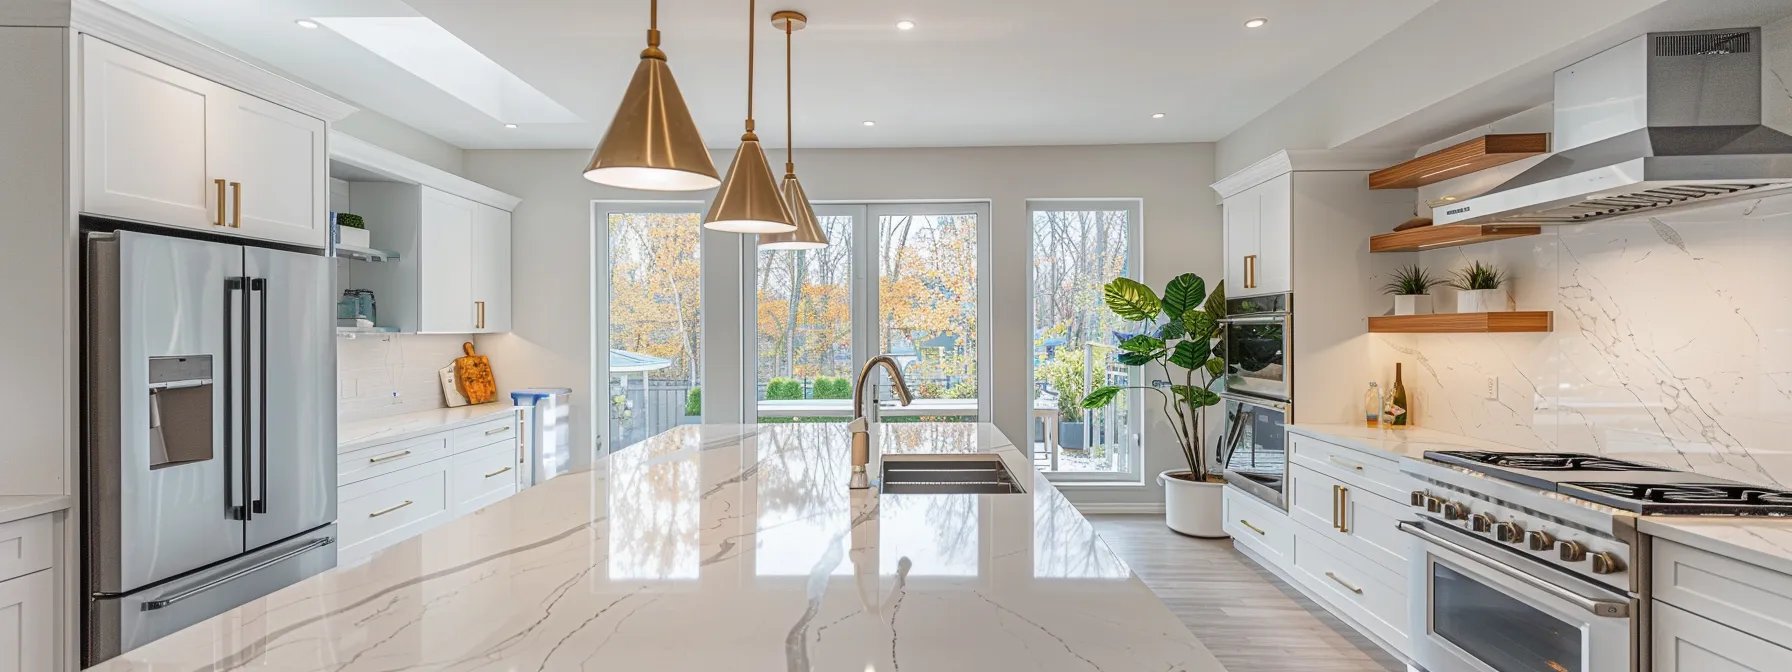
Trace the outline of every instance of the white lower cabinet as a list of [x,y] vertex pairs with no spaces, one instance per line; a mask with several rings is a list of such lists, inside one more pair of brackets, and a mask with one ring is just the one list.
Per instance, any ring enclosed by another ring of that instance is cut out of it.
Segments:
[[53,570],[41,570],[34,573],[0,582],[0,672],[39,672],[52,669],[56,644],[56,614]]
[[1382,566],[1303,527],[1296,531],[1293,574],[1334,610],[1342,613],[1405,655],[1410,655],[1409,618],[1405,574]]
[[518,413],[507,413],[483,422],[360,449],[343,455],[339,462],[339,564],[348,565],[429,529],[514,495],[519,489],[522,432],[517,431]]
[[1792,668],[1792,650],[1657,600],[1653,607],[1652,672],[1780,672]]
[[1293,524],[1287,514],[1244,491],[1229,485],[1224,488],[1223,499],[1224,530],[1239,544],[1248,548],[1272,563],[1284,566],[1291,561],[1294,549]]

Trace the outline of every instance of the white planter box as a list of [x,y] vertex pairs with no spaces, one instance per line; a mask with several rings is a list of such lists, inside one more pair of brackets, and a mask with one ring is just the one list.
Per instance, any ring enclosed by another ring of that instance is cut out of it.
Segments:
[[1509,293],[1506,288],[1483,290],[1459,290],[1457,296],[1457,313],[1463,313],[1508,312],[1513,310]]
[[1425,315],[1434,313],[1433,297],[1429,295],[1395,295],[1394,300],[1394,315]]
[[347,227],[339,227],[340,244],[363,248],[370,248],[370,235],[368,231],[364,229],[358,229]]

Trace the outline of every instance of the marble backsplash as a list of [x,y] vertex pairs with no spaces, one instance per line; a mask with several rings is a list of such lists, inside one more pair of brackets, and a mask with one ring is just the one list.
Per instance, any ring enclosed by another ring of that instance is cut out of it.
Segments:
[[[1598,453],[1765,485],[1792,488],[1792,257],[1792,194],[1723,202],[1696,209],[1571,226],[1545,227],[1543,235],[1419,254],[1418,261],[1435,273],[1447,273],[1478,259],[1508,269],[1518,310],[1554,310],[1553,334],[1370,335],[1371,360],[1389,381],[1394,363],[1403,361],[1417,425],[1528,448]],[[1454,289],[1435,289],[1439,313],[1454,310]],[[1498,395],[1485,393],[1489,376],[1498,378]]]
[[361,335],[352,339],[338,338],[338,422],[343,423],[446,407],[446,403],[438,377],[438,370],[449,365],[462,354],[462,345],[468,337],[456,335]]

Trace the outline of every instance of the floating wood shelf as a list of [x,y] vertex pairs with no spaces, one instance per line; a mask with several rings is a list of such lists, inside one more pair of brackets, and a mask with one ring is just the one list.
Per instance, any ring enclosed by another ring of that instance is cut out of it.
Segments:
[[1395,252],[1406,252],[1445,248],[1541,234],[1541,227],[1537,225],[1491,224],[1475,225],[1454,225],[1428,226],[1402,231],[1372,236],[1370,251],[1374,253]]
[[1374,333],[1500,333],[1549,332],[1553,330],[1553,313],[1549,311],[1521,311],[1517,312],[1467,313],[1397,316],[1377,316],[1369,318],[1369,332]]
[[1549,134],[1509,134],[1484,136],[1372,173],[1369,178],[1370,189],[1398,189],[1417,188],[1508,163],[1543,154],[1549,152]]

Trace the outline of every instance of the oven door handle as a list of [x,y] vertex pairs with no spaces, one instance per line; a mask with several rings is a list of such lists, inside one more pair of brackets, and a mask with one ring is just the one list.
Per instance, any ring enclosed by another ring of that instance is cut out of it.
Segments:
[[1532,576],[1510,567],[1489,556],[1425,530],[1423,524],[1403,521],[1397,524],[1399,529],[1424,541],[1454,552],[1471,559],[1485,568],[1561,599],[1600,617],[1626,618],[1630,616],[1630,602],[1590,597]]
[[1273,313],[1271,314],[1255,314],[1250,316],[1232,317],[1222,318],[1216,321],[1221,324],[1275,324],[1285,322],[1288,318],[1288,313]]

